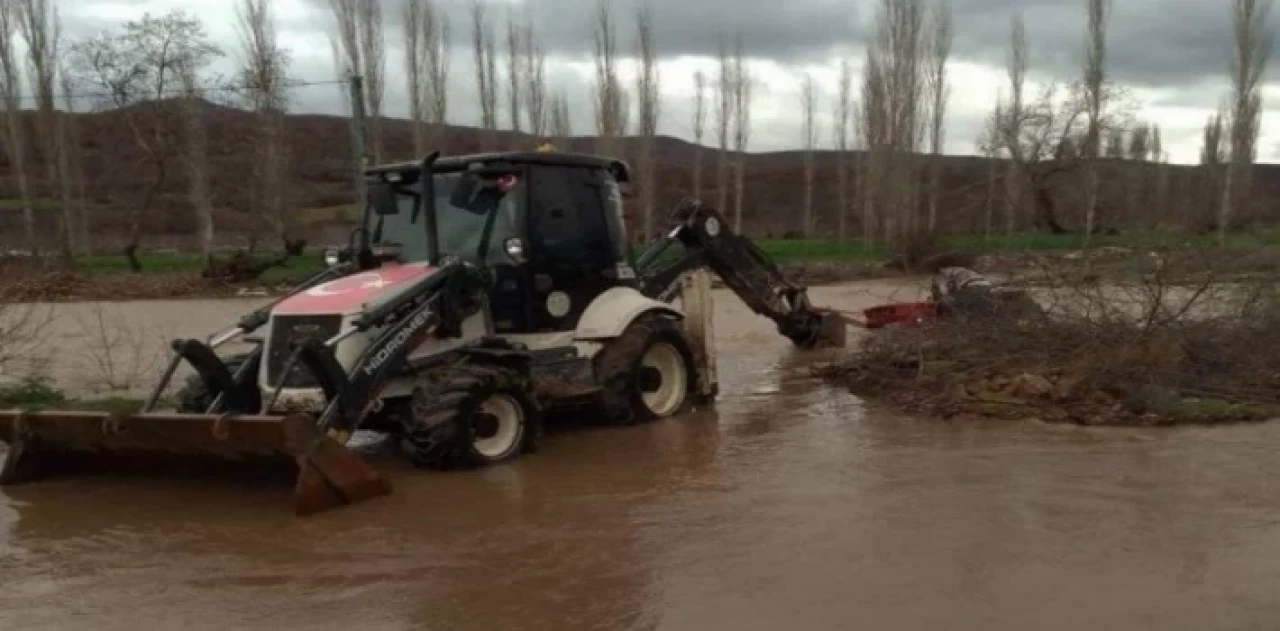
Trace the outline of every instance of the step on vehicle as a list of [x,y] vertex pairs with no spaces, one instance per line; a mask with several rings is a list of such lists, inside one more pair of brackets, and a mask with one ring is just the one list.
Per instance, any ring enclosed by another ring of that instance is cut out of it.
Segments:
[[[539,151],[449,156],[434,153],[421,161],[366,168],[368,198],[363,220],[344,249],[325,252],[328,269],[207,340],[175,339],[170,363],[143,409],[131,414],[14,410],[0,411],[0,438],[8,447],[0,464],[0,484],[18,484],[58,473],[59,465],[95,454],[248,457],[291,459],[297,464],[294,513],[304,515],[390,493],[389,483],[347,445],[358,429],[393,435],[415,466],[439,469],[480,467],[510,460],[535,450],[543,420],[573,406],[606,423],[628,423],[669,417],[718,394],[711,342],[711,275],[715,275],[754,311],[775,321],[779,333],[803,348],[844,344],[847,324],[839,315],[811,306],[805,288],[787,280],[762,250],[728,229],[718,211],[690,198],[675,207],[669,231],[636,257],[630,249],[622,211],[622,188],[630,181],[627,164],[607,157]],[[183,361],[194,368],[172,413],[155,409]],[[239,337],[252,352],[218,355],[217,349]]]

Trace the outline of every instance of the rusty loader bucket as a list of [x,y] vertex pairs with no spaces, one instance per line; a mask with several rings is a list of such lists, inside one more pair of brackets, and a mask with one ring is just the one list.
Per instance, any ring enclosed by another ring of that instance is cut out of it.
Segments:
[[151,458],[176,460],[187,465],[211,457],[224,461],[274,460],[283,464],[291,460],[297,468],[294,498],[294,513],[303,516],[391,493],[388,481],[340,442],[343,437],[324,433],[308,415],[279,416],[160,413],[119,414],[100,412],[0,410],[0,485],[13,485],[55,476],[86,461],[102,457],[140,462]]

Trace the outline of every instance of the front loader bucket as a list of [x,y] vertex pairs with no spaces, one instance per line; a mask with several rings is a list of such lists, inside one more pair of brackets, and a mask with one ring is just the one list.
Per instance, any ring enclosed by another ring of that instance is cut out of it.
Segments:
[[127,461],[176,458],[186,463],[199,457],[212,457],[226,461],[271,460],[293,461],[297,468],[294,498],[294,514],[303,516],[389,494],[391,485],[375,470],[316,425],[307,415],[271,416],[159,413],[117,414],[101,412],[0,410],[0,441],[7,444],[7,456],[0,446],[0,485],[18,484],[52,476],[100,455]]

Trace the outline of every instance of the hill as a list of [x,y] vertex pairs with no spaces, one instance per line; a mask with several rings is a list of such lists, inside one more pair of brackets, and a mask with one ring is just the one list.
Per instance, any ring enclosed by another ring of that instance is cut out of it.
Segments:
[[[140,206],[156,175],[128,128],[129,117],[140,113],[115,110],[73,115],[84,176],[83,192],[97,251],[111,251],[124,245],[130,211]],[[352,214],[347,158],[350,144],[348,119],[337,116],[296,113],[285,118],[288,187],[286,202],[304,227],[302,236],[311,241],[340,239]],[[1108,227],[1123,230],[1150,229],[1165,226],[1202,230],[1210,225],[1216,195],[1213,181],[1195,167],[1169,166],[1162,177],[1154,164],[1115,161],[1106,168],[1100,215]],[[220,240],[239,245],[260,226],[252,193],[254,116],[245,110],[204,102],[200,118],[207,132],[211,183]],[[750,235],[778,237],[800,232],[800,205],[803,199],[803,153],[795,151],[746,154],[748,193],[743,207],[744,228]],[[940,228],[951,234],[982,233],[989,222],[1002,231],[1007,203],[1002,184],[992,187],[990,178],[1005,169],[981,157],[945,156],[940,159]],[[183,141],[177,125],[163,136],[162,146],[172,151],[145,222],[144,247],[189,247],[194,225],[180,153]],[[1018,229],[1047,228],[1042,218],[1052,214],[1063,229],[1076,229],[1082,225],[1076,179],[1066,167],[1049,171],[1024,195],[1025,207],[1018,211]],[[691,191],[696,145],[665,135],[657,139],[660,212]],[[836,236],[837,155],[825,150],[816,154],[815,217],[817,235]],[[0,163],[0,234],[9,247],[22,234],[16,180],[7,160]],[[385,161],[413,159],[410,121],[386,118],[381,126]],[[440,129],[441,149],[450,154],[481,150],[482,133],[477,128],[453,125]],[[57,204],[46,183],[34,176],[34,195],[43,234],[52,234],[58,221]],[[1270,164],[1255,168],[1254,199],[1266,200],[1280,193],[1280,170]],[[716,149],[703,147],[705,198],[716,201]],[[534,147],[537,138],[497,131],[496,149]],[[1269,224],[1277,218],[1270,204],[1260,202],[1242,216],[1248,224]],[[595,138],[577,137],[556,143],[563,150],[593,151]],[[848,214],[848,233],[859,234],[861,207]],[[149,112],[176,117],[177,102],[167,102]],[[27,111],[25,120],[28,137],[34,137],[34,116]],[[625,139],[623,154],[630,156],[636,140]]]

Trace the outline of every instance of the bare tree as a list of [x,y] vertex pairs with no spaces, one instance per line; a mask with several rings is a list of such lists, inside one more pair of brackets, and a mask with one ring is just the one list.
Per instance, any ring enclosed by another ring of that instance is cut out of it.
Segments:
[[471,13],[472,21],[472,48],[473,58],[476,68],[476,77],[481,110],[481,127],[485,132],[485,145],[490,148],[495,141],[495,132],[497,128],[497,94],[495,48],[494,38],[486,17],[484,6],[479,0],[473,0]]
[[692,124],[694,140],[694,151],[692,181],[693,194],[695,198],[701,198],[703,182],[703,140],[705,135],[706,113],[706,75],[700,70],[694,72],[694,102]]
[[144,221],[157,197],[169,180],[175,149],[171,137],[180,133],[180,122],[163,99],[180,85],[179,68],[201,69],[222,52],[210,42],[200,21],[180,10],[173,10],[159,18],[146,13],[141,19],[126,22],[120,32],[102,34],[71,47],[71,67],[79,79],[100,89],[108,106],[116,108],[152,175],[129,212],[130,234],[124,253],[133,271],[140,272],[143,268],[136,256],[144,231]]
[[849,171],[850,126],[853,116],[852,87],[852,68],[847,58],[841,61],[841,68],[838,83],[838,96],[834,116],[834,144],[837,154],[837,190],[836,233],[839,240],[843,241],[847,235],[847,216],[849,212]]
[[429,97],[427,61],[428,52],[426,27],[424,26],[425,14],[432,9],[428,0],[405,0],[401,22],[403,31],[404,61],[407,82],[410,116],[413,126],[414,155],[423,155],[426,150],[426,133],[428,101]]
[[1086,178],[1085,193],[1086,204],[1085,239],[1089,238],[1096,228],[1099,188],[1098,167],[1097,163],[1104,94],[1106,49],[1106,24],[1111,0],[1086,0],[1088,17],[1087,42],[1084,70],[1084,92],[1087,108],[1088,125],[1085,141],[1085,174]]
[[[978,148],[987,161],[987,172],[982,231],[984,242],[990,241],[993,231],[994,206],[996,196],[1000,150],[1003,145],[1002,131],[998,123],[987,128],[985,136],[979,139]],[[997,98],[993,121],[1005,120],[1001,100]]]
[[719,69],[716,89],[717,97],[717,107],[715,111],[715,119],[719,151],[717,167],[717,209],[724,213],[727,209],[729,184],[729,155],[730,128],[734,112],[733,106],[734,84],[733,68],[730,63],[729,55],[722,36],[718,44],[718,57]]
[[1166,220],[1168,212],[1169,171],[1168,164],[1169,158],[1163,146],[1162,129],[1158,124],[1152,124],[1151,129],[1151,151],[1153,159],[1156,163],[1155,176],[1155,197],[1153,208],[1154,227],[1159,227],[1162,222]]
[[862,105],[856,131],[866,153],[857,174],[861,184],[857,187],[862,211],[862,234],[866,248],[874,246],[876,224],[875,211],[885,188],[879,176],[886,169],[885,157],[888,152],[888,92],[880,60],[881,52],[872,46],[868,51],[862,75],[861,94]]
[[1229,132],[1229,160],[1225,171],[1217,227],[1219,244],[1224,246],[1237,206],[1248,203],[1246,185],[1255,156],[1261,110],[1261,98],[1260,87],[1272,46],[1272,40],[1266,26],[1272,0],[1235,0],[1233,4],[1233,26],[1235,46],[1231,64],[1232,105]]
[[745,192],[746,151],[749,140],[753,87],[752,73],[746,63],[740,37],[736,42],[733,63],[733,101],[734,123],[733,127],[734,149],[736,155],[735,176],[734,231],[741,234]]
[[363,76],[369,127],[370,148],[374,163],[383,162],[382,133],[382,114],[385,86],[385,48],[381,0],[361,0],[358,16],[361,36],[362,60],[364,65]]
[[413,123],[415,155],[421,156],[440,141],[440,130],[447,113],[448,42],[449,32],[447,17],[437,11],[434,0],[406,0],[403,10],[402,22],[405,51],[405,65],[408,81],[410,112]]
[[546,53],[534,30],[530,20],[524,33],[523,72],[526,110],[531,133],[538,138],[546,135],[549,122],[547,87],[545,71],[546,61]]
[[[521,120],[523,111],[522,104],[525,83],[523,58],[526,45],[523,40],[526,30],[520,27],[519,22],[514,15],[514,10],[509,5],[506,33],[506,71],[508,82],[508,93],[510,122],[512,131],[519,133],[522,127]],[[526,16],[525,21],[530,21]]]
[[[286,253],[290,250],[288,214],[285,199],[285,149],[284,114],[287,108],[286,87],[290,59],[287,52],[278,44],[276,23],[272,14],[271,0],[242,0],[238,8],[241,64],[240,73],[258,129],[253,168],[255,197],[261,205],[261,215],[265,220],[273,238]],[[201,135],[190,149],[204,154],[205,139]],[[194,84],[183,85],[188,97],[198,97]],[[212,247],[212,219],[210,215],[207,234],[208,248]],[[208,176],[192,171],[193,179],[204,179]],[[211,249],[206,255],[206,264],[211,261]],[[206,227],[201,223],[202,236]],[[189,130],[189,134],[195,134],[197,130]],[[199,185],[207,189],[207,182]]]
[[639,64],[636,88],[640,144],[637,162],[640,172],[639,203],[642,215],[641,241],[646,244],[654,233],[654,208],[656,204],[656,177],[655,144],[660,112],[660,75],[657,67],[653,36],[652,17],[647,3],[641,7],[636,16],[636,52]]
[[[1055,84],[1049,83],[1034,101],[1022,104],[1017,109],[1018,117],[1014,118],[1015,107],[1009,102],[1001,103],[989,123],[992,129],[986,136],[998,144],[990,150],[1008,153],[1014,166],[1006,176],[1019,178],[1018,187],[1011,189],[1018,193],[1028,192],[1036,225],[1056,234],[1069,232],[1056,209],[1059,205],[1054,195],[1054,182],[1060,177],[1078,178],[1080,171],[1090,161],[1083,150],[1088,134],[1088,99],[1085,95],[1087,89],[1083,81],[1072,83],[1066,90]],[[1098,123],[1099,135],[1106,139],[1124,138],[1133,124],[1136,107],[1121,87],[1106,84],[1102,98],[1105,114]],[[1123,145],[1118,143],[1119,152],[1123,153]]]
[[[336,30],[330,34],[330,41],[336,69],[343,81],[363,72],[362,49],[360,43],[359,15],[357,2],[362,0],[329,0],[330,6],[334,14]],[[349,94],[343,85],[342,92],[344,98]]]
[[923,45],[924,15],[922,0],[881,0],[876,20],[876,36],[869,48],[864,77],[873,77],[878,84],[876,100],[863,102],[868,115],[879,120],[882,133],[868,139],[879,154],[874,159],[881,160],[884,168],[877,186],[881,188],[879,205],[885,209],[885,237],[891,244],[898,236],[906,236],[916,229],[918,196],[916,154],[921,144],[925,122]]
[[58,17],[49,0],[17,0],[22,35],[27,47],[30,76],[37,108],[36,129],[45,168],[46,198],[59,198],[62,210],[59,240],[61,256],[66,264],[70,264],[74,256],[72,204],[62,193],[58,151],[60,146],[55,98],[56,76],[59,62],[60,26]]
[[204,91],[197,68],[181,63],[177,70],[182,92],[182,104],[184,123],[185,152],[184,159],[187,169],[190,201],[195,215],[204,270],[211,269],[213,264],[215,231],[208,171],[207,140],[203,114]]
[[1201,164],[1208,166],[1219,166],[1225,163],[1227,155],[1224,142],[1225,120],[1225,112],[1215,112],[1208,120],[1204,128],[1201,155]]
[[[1211,205],[1216,198],[1220,204],[1220,198],[1217,192],[1219,175],[1228,158],[1226,147],[1225,134],[1227,113],[1219,110],[1209,117],[1203,131],[1203,141],[1200,158],[1201,165],[1199,182],[1203,199],[1198,195],[1198,200]],[[1209,225],[1214,226],[1218,220],[1217,213],[1214,213],[1215,217],[1209,220]]]
[[549,108],[549,130],[552,137],[567,143],[572,135],[572,126],[566,94],[561,93],[551,98]]
[[0,2],[0,96],[4,102],[6,117],[4,142],[18,187],[23,216],[26,243],[33,253],[38,253],[40,249],[36,231],[36,226],[27,171],[26,141],[22,119],[20,96],[22,92],[22,74],[15,56],[14,46],[18,31],[19,16],[13,2]]
[[1012,17],[1010,49],[1007,60],[1007,73],[1010,89],[1010,102],[997,110],[1002,147],[1010,153],[1009,169],[1006,177],[1005,234],[1012,235],[1016,228],[1019,209],[1022,203],[1022,182],[1024,177],[1026,160],[1021,151],[1022,125],[1026,119],[1025,112],[1025,86],[1028,52],[1025,25],[1023,15],[1019,12]]
[[62,184],[65,199],[74,200],[74,229],[77,235],[76,242],[81,254],[91,254],[93,250],[90,235],[90,218],[88,213],[86,187],[80,141],[80,131],[78,121],[72,74],[64,65],[59,74],[60,91],[63,101],[63,115],[58,117],[59,125],[58,135],[61,147],[59,151],[60,171],[63,175]]
[[929,97],[930,118],[929,122],[931,159],[929,189],[928,230],[932,232],[937,228],[940,187],[941,154],[945,136],[945,119],[949,90],[946,70],[953,39],[953,21],[949,0],[940,0],[933,13],[929,32],[928,53],[926,57],[927,69],[927,89]]
[[329,0],[336,22],[337,28],[334,50],[339,71],[344,77],[360,75],[363,81],[365,106],[368,128],[365,132],[369,139],[369,148],[374,162],[381,162],[383,157],[381,131],[383,98],[385,87],[385,46],[381,0]]
[[604,155],[617,155],[620,149],[620,139],[626,128],[626,96],[618,76],[616,42],[609,0],[598,0],[594,33],[595,83],[595,100],[596,129],[598,137],[598,152]]
[[[424,13],[423,29],[426,34],[426,63],[427,85],[429,89],[426,105],[429,112],[429,119],[434,128],[432,145],[443,150],[444,139],[443,126],[447,123],[448,115],[449,77],[450,72],[449,53],[451,42],[451,27],[447,14],[430,11]],[[433,3],[428,0],[427,9],[433,9]]]
[[814,192],[815,151],[817,147],[818,133],[816,117],[817,101],[817,90],[812,75],[806,73],[802,83],[801,96],[802,126],[802,140],[804,151],[804,200],[801,233],[805,238],[811,237],[814,226],[813,216]]

